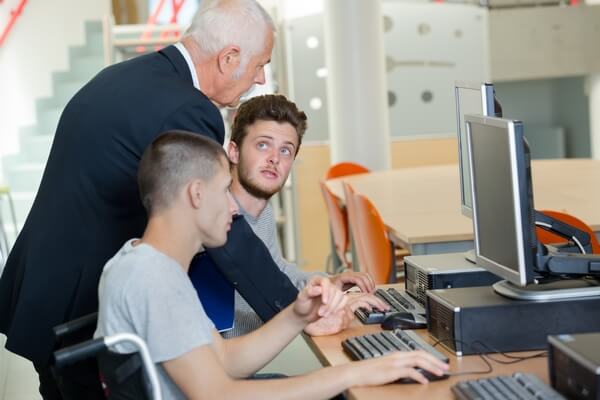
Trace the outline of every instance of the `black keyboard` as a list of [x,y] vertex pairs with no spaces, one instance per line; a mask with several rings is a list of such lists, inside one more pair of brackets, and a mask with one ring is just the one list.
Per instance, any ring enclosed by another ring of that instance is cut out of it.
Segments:
[[[394,331],[383,331],[366,335],[353,337],[346,339],[342,342],[342,346],[346,353],[354,360],[362,360],[382,356],[397,351],[404,351],[423,350],[431,354],[440,360],[447,363],[450,359],[426,342],[415,331],[398,329]],[[446,379],[449,375],[437,376],[432,374],[417,367],[418,371],[431,381]],[[415,383],[411,378],[404,378],[397,381],[400,383]]]
[[374,295],[378,297],[391,307],[389,311],[381,311],[376,309],[372,310],[361,308],[355,311],[355,313],[360,320],[365,324],[376,324],[380,323],[390,314],[401,312],[407,312],[416,314],[425,315],[425,310],[423,306],[404,292],[401,292],[394,288],[390,288],[384,289],[380,288],[375,291]]
[[463,400],[501,400],[505,399],[534,400],[566,400],[565,398],[534,375],[530,374],[516,373],[511,376],[503,376],[474,380],[464,381],[457,384],[452,387],[452,391],[456,399]]

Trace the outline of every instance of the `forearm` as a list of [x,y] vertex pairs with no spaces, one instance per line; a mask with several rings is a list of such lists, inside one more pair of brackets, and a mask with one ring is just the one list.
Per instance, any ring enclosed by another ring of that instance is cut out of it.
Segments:
[[354,384],[354,378],[352,378],[352,370],[349,363],[341,366],[324,368],[309,374],[290,378],[269,380],[247,380],[235,381],[233,385],[228,386],[226,393],[220,393],[220,397],[235,399],[256,399],[275,398],[283,400],[293,400],[326,399],[331,398],[349,388]]
[[271,320],[259,329],[247,335],[230,339],[224,341],[224,366],[231,377],[246,377],[256,372],[269,362],[303,330],[307,323],[295,315],[291,304]]

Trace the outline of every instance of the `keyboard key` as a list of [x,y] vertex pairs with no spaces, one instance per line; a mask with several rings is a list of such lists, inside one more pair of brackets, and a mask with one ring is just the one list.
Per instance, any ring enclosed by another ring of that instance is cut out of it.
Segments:
[[415,306],[398,291],[394,288],[390,288],[386,291],[406,309],[409,310],[414,310]]

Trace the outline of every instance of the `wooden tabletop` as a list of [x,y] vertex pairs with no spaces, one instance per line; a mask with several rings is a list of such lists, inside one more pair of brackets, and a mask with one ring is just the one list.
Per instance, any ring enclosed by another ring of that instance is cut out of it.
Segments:
[[[472,221],[461,214],[459,172],[457,164],[448,165],[390,170],[350,176],[327,181],[327,185],[337,197],[344,198],[341,181],[348,181],[357,192],[366,195],[374,204],[394,237],[409,245],[423,243],[473,240]],[[534,203],[536,209],[550,209],[569,213],[588,223],[596,232],[600,231],[600,160],[580,159],[562,159],[558,160],[533,160],[532,165],[532,176],[534,188]]]
[[[392,399],[396,400],[407,399],[434,399],[438,400],[454,398],[450,388],[458,382],[465,380],[476,379],[500,375],[509,375],[515,372],[533,373],[545,382],[549,383],[548,376],[547,357],[530,359],[509,365],[499,363],[491,361],[493,372],[485,374],[472,374],[452,376],[448,379],[423,385],[419,384],[389,384],[384,386],[355,388],[351,389],[348,394],[350,399],[360,400],[365,399],[375,399],[379,400]],[[324,366],[334,366],[352,361],[343,350],[341,344],[342,340],[346,338],[375,332],[381,329],[379,325],[364,325],[356,319],[349,328],[339,334],[313,338],[307,337],[308,344]],[[440,345],[435,347],[450,358],[450,374],[460,372],[485,371],[488,367],[479,356],[470,356],[456,357]],[[435,339],[429,336],[426,329],[416,331],[431,344],[435,344]],[[509,353],[512,355],[529,356],[540,352],[531,352]],[[492,353],[491,357],[506,360],[503,356]]]

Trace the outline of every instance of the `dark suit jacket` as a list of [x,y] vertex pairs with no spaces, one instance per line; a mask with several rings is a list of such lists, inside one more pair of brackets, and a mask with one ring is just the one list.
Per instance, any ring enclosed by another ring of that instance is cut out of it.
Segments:
[[[79,91],[67,105],[60,119],[42,181],[31,211],[8,259],[0,284],[0,332],[7,334],[6,348],[35,362],[46,363],[54,346],[51,327],[97,310],[97,285],[104,264],[129,238],[142,236],[147,218],[139,197],[136,178],[138,162],[145,148],[159,133],[171,129],[180,129],[201,133],[223,144],[224,128],[220,112],[206,96],[193,87],[190,71],[184,59],[177,49],[172,46],[160,51],[111,66],[103,70]],[[249,249],[262,245],[256,235],[244,235],[236,245],[236,251],[229,254],[233,265],[241,268],[247,260]],[[262,292],[266,293],[286,280],[270,258],[252,261],[267,271]]]

